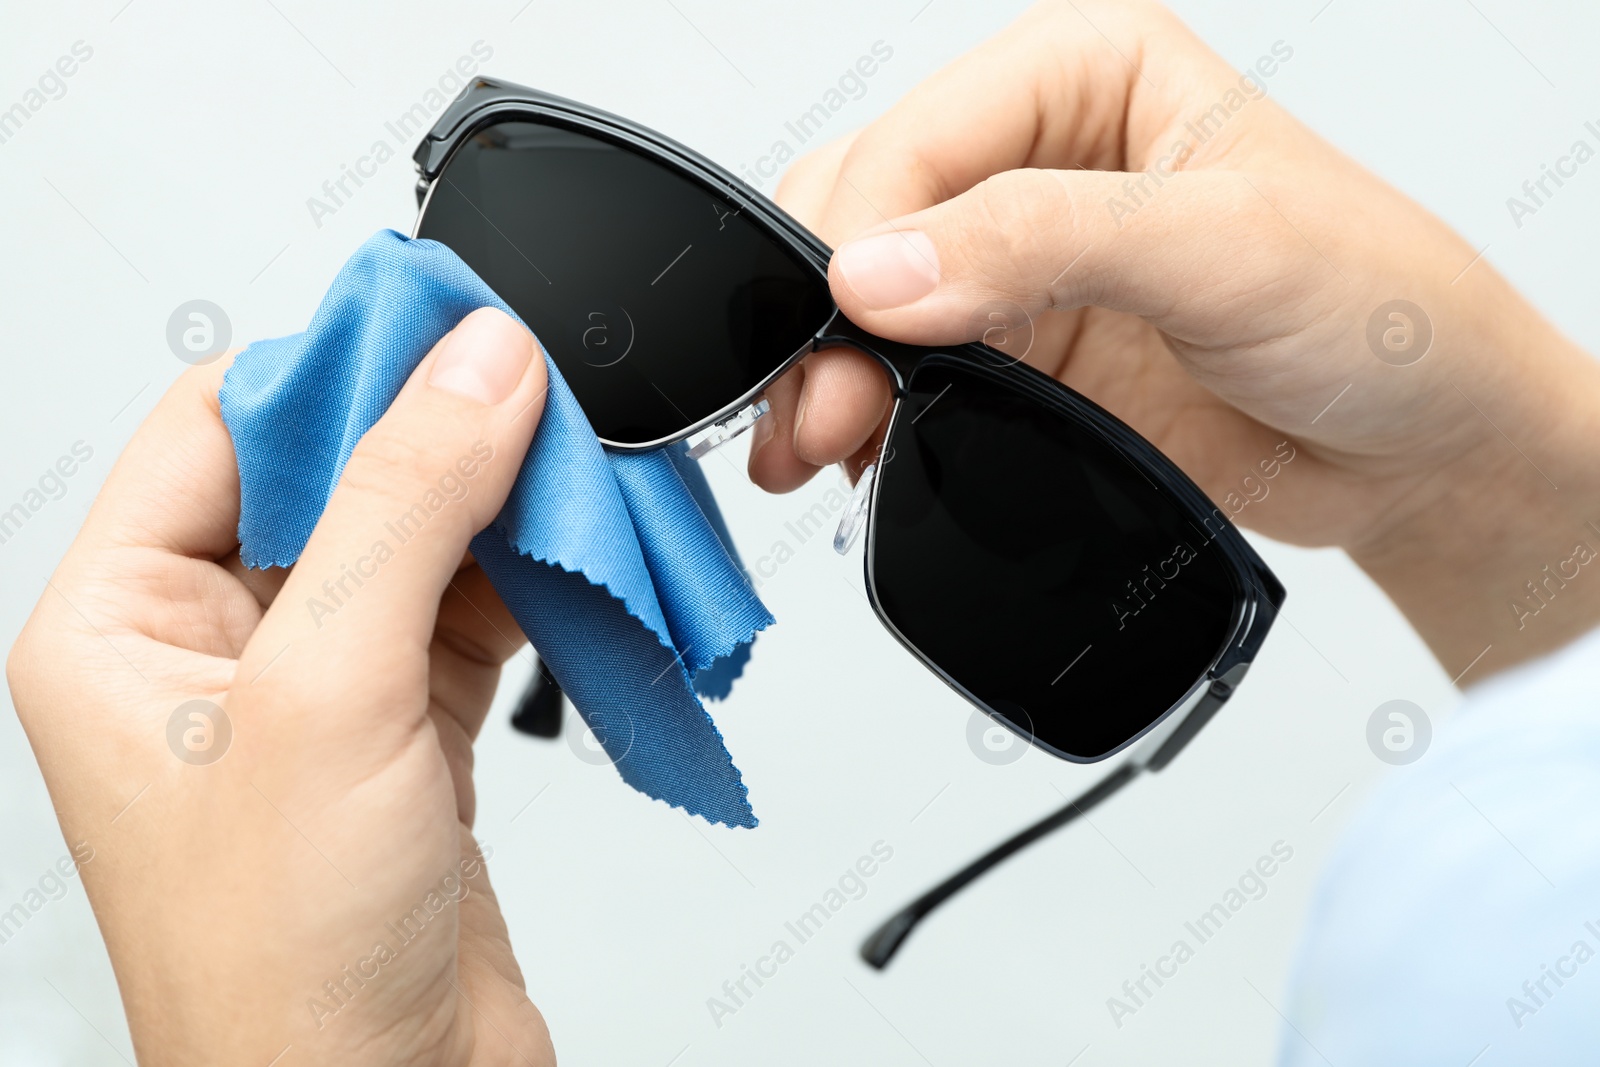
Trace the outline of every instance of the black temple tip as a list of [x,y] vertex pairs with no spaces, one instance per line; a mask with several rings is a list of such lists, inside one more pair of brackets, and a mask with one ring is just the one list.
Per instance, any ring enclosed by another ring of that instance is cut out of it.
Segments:
[[909,911],[903,911],[893,916],[870,935],[862,944],[860,950],[861,958],[874,969],[883,970],[895,955],[916,924],[918,918]]
[[551,740],[560,736],[562,723],[563,691],[553,677],[549,675],[541,662],[511,719],[512,726],[519,732]]

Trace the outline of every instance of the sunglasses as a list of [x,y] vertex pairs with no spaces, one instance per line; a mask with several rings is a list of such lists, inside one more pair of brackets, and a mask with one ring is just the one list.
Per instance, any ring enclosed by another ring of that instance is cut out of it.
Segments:
[[[480,77],[445,111],[417,149],[419,215],[413,235],[449,246],[535,330],[605,446],[640,451],[685,442],[696,456],[736,436],[767,412],[762,391],[809,352],[846,345],[880,362],[893,388],[894,408],[876,460],[861,470],[834,546],[844,552],[865,525],[865,585],[875,614],[910,653],[998,725],[1061,760],[1091,764],[1132,748],[1120,768],[1062,809],[1004,842],[891,918],[862,947],[863,958],[881,969],[921,919],[981,873],[1104,800],[1143,771],[1163,768],[1226,701],[1255,657],[1284,599],[1284,588],[1226,517],[1171,461],[1112,414],[1005,352],[1010,335],[988,333],[995,345],[914,346],[876,337],[843,317],[829,295],[829,247],[751,187],[685,147],[627,120],[538,91]],[[515,717],[520,728],[549,737],[559,732],[561,692],[541,669]]]

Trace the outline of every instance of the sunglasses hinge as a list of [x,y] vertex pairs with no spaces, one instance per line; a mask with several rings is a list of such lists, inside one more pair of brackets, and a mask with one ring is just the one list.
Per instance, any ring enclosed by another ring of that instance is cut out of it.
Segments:
[[720,420],[686,439],[688,459],[699,459],[747,431],[762,417],[768,414],[771,406],[765,397],[760,397],[747,406]]

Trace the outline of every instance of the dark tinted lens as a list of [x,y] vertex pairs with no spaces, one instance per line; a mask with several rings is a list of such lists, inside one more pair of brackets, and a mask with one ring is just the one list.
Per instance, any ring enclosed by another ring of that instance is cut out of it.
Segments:
[[983,372],[938,361],[915,372],[885,450],[873,521],[869,576],[878,602],[891,624],[936,667],[1027,734],[1073,758],[1098,759],[1128,741],[1185,696],[1227,640],[1235,599],[1229,568],[1213,538],[1222,521],[1193,522],[1100,437]]
[[736,205],[641,154],[567,129],[521,121],[496,123],[477,132],[456,151],[435,183],[418,234],[447,244],[524,319],[550,352],[601,439],[636,445],[675,435],[740,398],[808,342],[832,310],[825,282],[737,210]]

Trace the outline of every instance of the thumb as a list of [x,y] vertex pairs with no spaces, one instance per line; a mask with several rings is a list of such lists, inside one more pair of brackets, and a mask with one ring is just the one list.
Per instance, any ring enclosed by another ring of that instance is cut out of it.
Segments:
[[858,325],[892,339],[919,344],[946,344],[980,338],[1010,311],[1031,317],[1048,310],[1094,305],[1142,316],[1163,330],[1199,345],[1218,340],[1217,330],[1237,328],[1238,299],[1283,299],[1282,286],[1322,277],[1307,272],[1324,263],[1250,180],[1237,172],[1113,172],[1022,169],[1001,173],[938,205],[888,222],[836,249],[829,268],[830,285],[841,310]]
[[547,384],[546,366],[529,331],[499,310],[484,307],[466,316],[420,363],[389,408],[356,445],[302,555],[241,656],[238,676],[256,691],[289,692],[284,703],[311,711],[338,705],[345,720],[360,719],[359,707],[390,711],[411,702],[420,718],[427,691],[428,653],[440,600],[475,534],[490,524],[509,494],[540,417]]

